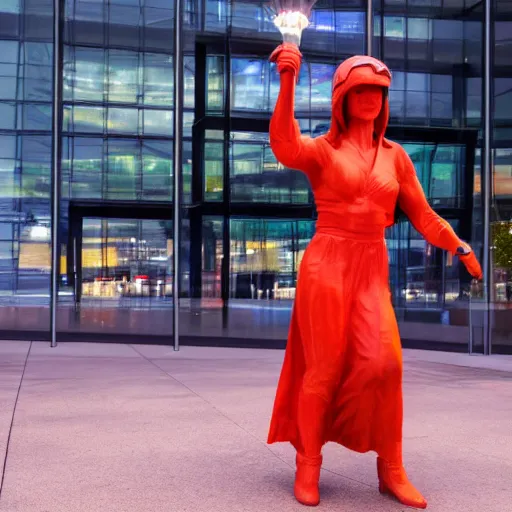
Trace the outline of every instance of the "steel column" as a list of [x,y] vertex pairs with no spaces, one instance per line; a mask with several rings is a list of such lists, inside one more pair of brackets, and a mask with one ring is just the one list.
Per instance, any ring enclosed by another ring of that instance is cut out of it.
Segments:
[[53,56],[53,84],[52,127],[52,162],[51,215],[51,274],[50,297],[50,317],[51,347],[57,347],[57,319],[58,297],[59,257],[60,190],[61,180],[61,159],[62,95],[63,43],[62,39],[63,29],[64,0],[54,0],[54,14],[53,37],[54,41]]
[[492,66],[492,0],[485,0],[484,7],[484,88],[483,115],[484,119],[483,144],[483,155],[482,168],[483,172],[482,187],[484,213],[483,218],[484,227],[483,248],[483,262],[485,309],[484,316],[483,349],[485,355],[491,355],[491,319],[490,312],[491,302],[492,270],[490,258],[490,217],[491,199],[493,187],[492,150],[492,103],[491,99],[492,91],[492,84],[491,80]]
[[372,55],[373,29],[373,0],[367,0],[366,21],[366,54],[370,56]]
[[182,10],[183,12],[182,0],[175,0],[174,45],[173,71],[174,79],[174,131],[173,144],[174,148],[173,155],[174,160],[173,173],[173,198],[174,202],[173,229],[173,328],[174,348],[175,352],[179,350],[179,305],[180,283],[180,274],[181,208],[182,150],[183,103],[183,63],[182,40]]

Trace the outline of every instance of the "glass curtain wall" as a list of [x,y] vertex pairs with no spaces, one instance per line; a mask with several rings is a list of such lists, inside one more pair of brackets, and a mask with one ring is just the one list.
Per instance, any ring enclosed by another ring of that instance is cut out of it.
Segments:
[[[422,158],[413,158],[420,179],[433,207],[450,222],[459,235],[470,242],[482,262],[483,256],[483,225],[481,189],[481,155],[483,120],[482,116],[483,46],[484,17],[482,3],[471,6],[464,0],[429,2],[414,1],[374,0],[374,54],[389,65],[393,73],[393,84],[390,91],[391,125],[407,127],[404,132],[412,126],[426,126],[475,137],[476,143],[465,147],[465,157],[459,147],[442,145],[431,148],[430,165],[422,165]],[[457,260],[430,246],[411,229],[405,259],[399,260],[399,268],[406,269],[405,286],[399,286],[406,296],[397,309],[402,336],[411,340],[429,337],[453,347],[459,342],[465,350],[468,339],[472,338],[473,350],[483,351],[483,329],[482,312],[485,307],[482,298],[482,290],[471,288],[471,278]],[[450,204],[454,207],[463,206],[459,212],[441,207]],[[399,229],[396,225],[391,232]]]
[[[280,41],[264,2],[207,2],[199,29],[212,46],[206,50],[204,115],[213,119],[202,134],[203,159],[200,200],[206,211],[223,213],[215,220],[217,228],[202,232],[203,246],[216,246],[216,279],[229,281],[224,294],[222,285],[212,287],[211,276],[195,289],[194,297],[217,297],[227,311],[217,325],[219,336],[252,337],[251,330],[257,324],[258,337],[273,339],[285,338],[301,255],[313,231],[315,216],[309,184],[303,175],[278,165],[269,147],[267,130],[255,130],[259,119],[270,117],[278,94],[279,78],[267,56]],[[383,1],[374,3],[374,35],[373,54],[386,62],[393,71],[393,85],[390,92],[391,126],[388,136],[403,144],[411,157],[430,203],[481,254],[482,234],[479,189],[482,94],[482,11],[467,10],[464,2],[436,3]],[[479,298],[470,298],[471,278],[457,260],[426,243],[405,219],[387,231],[390,258],[392,295],[405,342],[417,346],[433,342],[441,347],[466,351],[470,335],[470,305]],[[303,134],[319,135],[328,129],[330,114],[330,83],[336,65],[349,55],[365,53],[366,2],[319,2],[313,11],[312,26],[304,33],[301,51],[305,56],[297,86],[296,113]],[[474,329],[474,348],[482,348],[482,329]],[[213,123],[215,117],[222,118],[223,122]],[[223,264],[230,269],[223,273]]]
[[0,3],[0,247],[0,335],[5,339],[17,338],[22,330],[32,339],[47,335],[49,328],[49,303],[51,260],[50,242],[51,228],[51,207],[50,203],[51,185],[53,70],[53,0],[5,0]]
[[[173,294],[172,256],[173,140],[173,45],[174,3],[162,0],[64,0],[62,126],[58,335],[91,339],[143,334],[170,341]],[[315,211],[308,181],[302,174],[278,165],[268,144],[268,122],[278,94],[279,76],[267,57],[280,40],[265,1],[185,0],[183,13],[184,85],[181,246],[181,333],[184,340],[252,345],[257,337],[274,346],[285,342],[301,257],[314,231]],[[373,54],[386,62],[393,72],[389,137],[405,145],[431,204],[483,256],[484,223],[482,193],[484,3],[473,5],[466,0],[415,1],[373,0]],[[9,338],[27,330],[48,337],[49,323],[52,68],[53,64],[52,1],[8,0],[1,3],[0,56],[0,159],[3,203],[0,221],[0,313]],[[426,243],[404,218],[387,231],[393,299],[405,344],[464,350],[470,337],[477,352],[483,350],[483,295],[457,260]],[[491,223],[492,305],[491,325],[496,351],[512,346],[508,310],[512,296],[510,252],[512,173],[508,97],[508,28],[510,13],[505,1],[494,0],[492,37],[493,179]],[[330,87],[333,70],[346,56],[365,53],[367,0],[318,0],[302,45],[304,60],[297,86],[296,113],[303,134],[318,135],[328,130],[330,115]]]
[[173,123],[173,49],[174,17],[173,2],[158,0],[66,0],[64,14],[63,84],[62,173],[61,191],[60,288],[57,326],[61,337],[72,334],[111,335],[168,335],[173,331],[171,318],[173,277],[172,272]]

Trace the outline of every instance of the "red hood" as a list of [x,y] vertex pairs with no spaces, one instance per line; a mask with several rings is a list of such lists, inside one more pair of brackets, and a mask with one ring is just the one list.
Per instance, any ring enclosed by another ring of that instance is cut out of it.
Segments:
[[343,62],[337,69],[333,77],[332,88],[332,109],[331,126],[325,138],[335,147],[339,145],[342,133],[347,130],[348,120],[344,115],[345,110],[344,101],[350,88],[360,85],[378,85],[385,89],[382,109],[375,121],[375,134],[377,138],[385,143],[384,136],[389,118],[388,90],[391,82],[389,69],[380,61],[374,58],[366,56],[353,56]]

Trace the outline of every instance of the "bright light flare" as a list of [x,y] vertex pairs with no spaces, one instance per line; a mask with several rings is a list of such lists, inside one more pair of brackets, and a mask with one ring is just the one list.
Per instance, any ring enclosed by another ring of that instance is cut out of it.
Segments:
[[307,17],[303,13],[296,11],[286,11],[281,13],[274,18],[274,23],[281,33],[284,42],[289,42],[297,45],[298,46],[300,45],[302,33],[304,29],[308,27],[309,21]]
[[298,45],[299,47],[303,30],[309,26],[309,17],[316,0],[273,0],[271,3],[271,8],[275,16],[274,23],[282,35],[284,42],[289,42]]

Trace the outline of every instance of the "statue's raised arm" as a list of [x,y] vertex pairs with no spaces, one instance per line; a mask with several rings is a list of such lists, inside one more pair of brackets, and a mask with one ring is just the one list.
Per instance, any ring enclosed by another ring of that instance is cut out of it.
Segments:
[[289,168],[301,170],[307,173],[314,171],[318,167],[317,158],[317,148],[314,140],[307,136],[303,136],[300,131],[299,125],[294,115],[295,95],[295,85],[298,78],[302,56],[297,46],[292,43],[283,43],[272,53],[270,60],[276,63],[280,78],[280,89],[275,109],[270,122],[270,144],[275,156],[280,163]]

